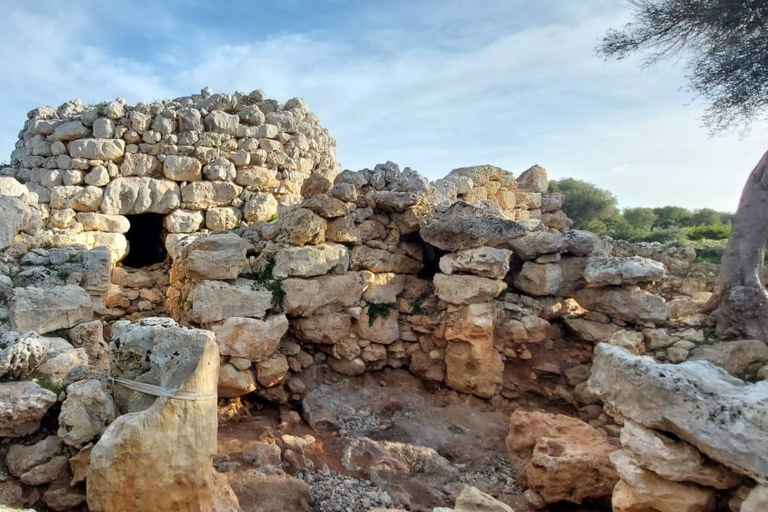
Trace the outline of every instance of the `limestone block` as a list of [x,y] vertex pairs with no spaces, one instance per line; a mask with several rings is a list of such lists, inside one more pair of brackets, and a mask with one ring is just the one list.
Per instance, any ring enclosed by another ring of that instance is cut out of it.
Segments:
[[579,504],[588,499],[597,499],[609,496],[618,480],[618,476],[608,456],[616,449],[595,429],[583,421],[568,416],[539,412],[515,411],[509,419],[510,430],[505,442],[511,458],[517,460],[518,466],[528,485],[544,498],[546,504],[564,501]]
[[181,259],[181,264],[185,270],[188,278],[198,280],[223,280],[234,279],[243,271],[247,264],[246,254],[251,245],[234,233],[223,233],[201,238],[192,243],[185,251]]
[[671,433],[693,445],[715,461],[762,482],[768,481],[768,458],[764,449],[768,442],[768,436],[763,423],[768,411],[768,382],[749,384],[728,375],[724,370],[704,361],[690,361],[679,364],[658,364],[649,358],[633,356],[624,349],[606,344],[596,346],[589,386],[593,392],[624,417],[649,428]]
[[0,437],[22,437],[33,433],[39,429],[41,420],[51,406],[56,402],[57,398],[54,393],[46,389],[41,388],[37,383],[29,381],[20,382],[0,382]]
[[202,166],[199,160],[195,158],[186,156],[166,156],[163,166],[163,174],[167,179],[175,181],[200,181],[202,178]]
[[166,388],[183,390],[210,398],[199,400],[185,400],[158,398],[119,417],[109,426],[92,450],[87,489],[88,507],[92,512],[107,512],[173,510],[213,512],[213,469],[212,460],[217,448],[217,393],[219,356],[213,333],[181,327],[171,320],[155,318],[142,320],[134,325],[118,321],[113,327],[113,343],[116,348],[112,371],[129,379],[138,380]]
[[65,444],[78,448],[100,436],[117,415],[113,399],[103,382],[96,379],[77,381],[67,387],[67,397],[63,402],[59,419],[59,436]]
[[219,181],[217,182],[194,182],[184,186],[181,190],[181,194],[182,200],[188,208],[202,210],[216,206],[229,206],[240,195],[242,188],[232,183]]
[[349,265],[349,253],[346,247],[336,244],[320,244],[320,245],[300,247],[287,247],[280,250],[275,254],[274,261],[273,275],[278,278],[289,277],[310,277],[323,275],[332,271],[337,274],[347,272]]
[[22,332],[33,331],[43,334],[60,329],[68,329],[80,323],[91,321],[93,317],[93,307],[90,297],[86,291],[78,286],[58,286],[50,289],[32,288],[15,289],[14,301],[10,309],[10,322],[14,330]]
[[120,158],[125,153],[125,142],[120,139],[112,139],[92,138],[86,139],[76,140],[68,144],[68,149],[69,155],[73,158],[82,158],[92,160],[102,160],[111,161]]
[[127,178],[118,178],[110,182],[105,191],[101,209],[103,213],[113,215],[123,215],[149,213],[168,213],[180,207],[180,195],[178,185],[172,181],[141,177],[129,177]]
[[200,281],[194,285],[186,300],[190,303],[191,307],[187,314],[189,320],[206,325],[233,317],[263,318],[272,303],[272,293],[265,289],[253,286],[245,283],[234,285],[219,281]]
[[435,293],[440,299],[453,304],[462,305],[487,302],[493,299],[506,289],[507,285],[503,281],[470,275],[449,275],[437,273],[432,280],[435,287]]
[[441,258],[439,264],[441,271],[446,274],[459,274],[466,273],[488,278],[493,279],[503,279],[506,274],[509,270],[509,262],[513,251],[488,247],[482,247],[475,249],[470,249],[446,255]]
[[251,318],[234,317],[228,318],[221,323],[210,327],[215,334],[220,353],[228,356],[244,358],[254,362],[264,361],[274,353],[282,337],[288,331],[288,321],[286,315],[274,315],[263,320]]

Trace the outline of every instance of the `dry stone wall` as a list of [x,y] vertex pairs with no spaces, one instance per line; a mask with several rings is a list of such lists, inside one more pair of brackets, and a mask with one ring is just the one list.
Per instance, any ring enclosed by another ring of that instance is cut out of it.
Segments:
[[131,227],[125,215],[152,213],[165,215],[165,228],[170,234],[234,228],[242,223],[267,220],[276,215],[278,204],[291,204],[300,200],[302,187],[310,176],[318,183],[329,185],[339,171],[335,153],[335,143],[301,99],[294,98],[281,105],[258,90],[248,94],[215,94],[206,88],[198,95],[147,104],[128,105],[121,99],[87,107],[77,99],[55,108],[43,107],[31,110],[12,155],[11,166],[2,173],[24,183],[40,205],[45,226],[54,232],[56,245],[79,243],[92,247],[104,245],[112,249],[115,262],[124,257],[128,248],[123,234]]
[[[756,341],[713,342],[703,294],[668,294],[669,301],[654,293],[669,267],[685,267],[693,256],[684,250],[623,244],[570,228],[559,194],[549,193],[546,171],[537,165],[518,175],[490,165],[457,169],[434,184],[413,170],[390,162],[356,172],[337,170],[333,141],[300,99],[278,104],[261,93],[222,95],[205,90],[199,95],[134,107],[117,100],[88,108],[77,102],[32,111],[0,185],[0,399],[1,435],[25,439],[11,448],[5,461],[14,479],[7,485],[36,489],[32,495],[53,510],[70,510],[86,503],[85,481],[94,462],[88,499],[93,510],[114,510],[105,491],[130,477],[119,458],[139,449],[154,453],[164,445],[160,427],[143,432],[137,422],[172,425],[180,445],[191,442],[195,447],[177,455],[208,507],[216,411],[212,403],[183,405],[126,391],[110,379],[118,376],[166,387],[191,386],[224,400],[253,393],[279,404],[301,401],[308,390],[307,372],[322,366],[350,377],[387,368],[404,368],[428,383],[499,403],[532,393],[573,407],[588,425],[583,439],[535,440],[514,451],[534,450],[524,469],[534,493],[545,503],[605,497],[613,488],[615,504],[651,502],[678,481],[653,461],[644,460],[643,443],[668,444],[662,430],[686,439],[681,449],[696,459],[700,451],[732,468],[724,482],[697,482],[708,489],[687,496],[705,510],[714,500],[749,495],[755,482],[765,483],[764,457],[748,468],[730,465],[728,447],[702,444],[703,427],[682,431],[644,418],[630,404],[639,400],[612,392],[620,367],[639,367],[639,384],[658,368],[638,356],[651,355],[659,362],[707,361],[738,377],[768,375],[768,348]],[[126,236],[142,214],[163,215],[161,235],[169,258],[144,268],[128,268],[120,262],[132,249]],[[577,492],[562,483],[580,472],[584,464],[596,467],[601,478]],[[607,417],[615,410],[634,420],[621,431],[622,452],[611,452],[600,436],[618,436],[621,428]],[[56,403],[61,401],[57,436],[35,437]],[[164,497],[175,506],[194,494],[182,484]],[[191,371],[171,383],[163,369],[178,362]],[[594,350],[602,355],[603,374],[589,378]],[[717,378],[747,393],[738,381],[718,370]],[[586,446],[599,446],[599,455],[580,458]],[[152,489],[151,481],[135,481],[136,489]]]

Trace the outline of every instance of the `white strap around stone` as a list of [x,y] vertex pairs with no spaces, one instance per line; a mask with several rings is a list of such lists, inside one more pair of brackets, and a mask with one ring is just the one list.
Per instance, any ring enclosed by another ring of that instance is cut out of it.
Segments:
[[146,383],[138,382],[117,377],[110,377],[110,380],[126,388],[149,395],[174,399],[194,401],[209,400],[215,400],[219,397],[215,395],[205,395],[193,392],[176,389],[165,388]]

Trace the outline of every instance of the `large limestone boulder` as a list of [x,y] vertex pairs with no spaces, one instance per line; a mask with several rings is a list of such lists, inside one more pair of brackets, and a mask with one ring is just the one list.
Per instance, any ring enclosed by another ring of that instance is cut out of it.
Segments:
[[36,382],[25,381],[21,382],[0,382],[0,437],[20,437],[34,433],[40,427],[40,423],[43,417],[57,399],[56,394],[39,386]]
[[291,277],[312,277],[326,274],[333,270],[335,274],[347,272],[349,265],[349,252],[345,246],[337,244],[319,244],[321,245],[298,247],[292,246],[281,249],[275,254],[273,276],[278,278]]
[[565,501],[579,504],[588,499],[594,499],[610,496],[618,476],[608,456],[615,449],[597,430],[580,420],[568,416],[537,412],[515,411],[510,418],[510,429],[506,441],[507,449],[529,486],[542,496],[547,503]]
[[101,435],[110,423],[115,419],[116,411],[113,399],[104,383],[96,378],[75,382],[67,387],[67,397],[62,404],[61,412],[59,416],[59,437],[68,445],[79,448]]
[[710,345],[702,345],[691,350],[689,360],[705,360],[722,368],[732,375],[738,376],[754,364],[765,363],[768,359],[768,345],[760,340],[738,340],[720,342]]
[[622,446],[631,453],[634,460],[638,465],[668,480],[679,482],[690,482],[719,489],[728,489],[739,485],[742,480],[738,475],[723,466],[708,459],[690,444],[644,427],[631,421],[626,421],[620,435]]
[[166,214],[180,207],[180,191],[177,183],[173,181],[141,177],[125,177],[112,180],[106,187],[100,209],[104,214],[113,215],[123,215],[149,213]]
[[263,318],[268,310],[272,307],[273,297],[271,292],[246,280],[239,280],[233,285],[220,281],[213,281],[208,280],[196,282],[186,299],[190,306],[186,315],[188,319],[199,324],[206,325],[233,317]]
[[253,362],[260,362],[265,360],[274,353],[283,335],[287,332],[289,325],[287,317],[283,315],[276,315],[263,320],[251,318],[231,317],[218,324],[214,325],[210,328],[215,333],[220,353],[225,355],[247,359]]
[[648,511],[669,512],[712,512],[715,507],[715,493],[713,489],[667,480],[654,473],[639,466],[625,450],[617,450],[610,455],[610,459],[621,477],[621,481],[615,487],[612,498],[612,504],[613,510],[619,512]]
[[657,363],[650,358],[634,356],[624,349],[603,343],[596,347],[589,385],[590,389],[622,416],[648,428],[669,432],[694,446],[711,458],[762,483],[768,482],[768,432],[765,428],[765,419],[768,415],[768,382],[747,384],[728,375],[724,370],[704,361],[685,362],[678,365]]
[[187,277],[197,280],[229,280],[234,279],[243,271],[247,264],[246,254],[251,245],[234,233],[225,233],[212,235],[197,240],[188,246],[183,253],[181,262],[186,272]]
[[341,275],[329,275],[306,279],[290,278],[283,280],[281,284],[285,294],[284,309],[288,315],[307,317],[311,316],[317,311],[336,309],[353,306],[359,301],[368,282],[359,272],[348,272]]
[[626,287],[609,287],[598,289],[591,288],[579,290],[573,295],[577,302],[584,308],[616,318],[637,324],[662,324],[667,318],[667,308],[664,299],[643,290],[636,286],[628,286]]
[[217,393],[219,356],[213,332],[180,327],[172,319],[150,318],[132,324],[118,321],[113,327],[111,353],[114,373],[124,378],[194,395],[195,399],[152,397],[135,392],[128,395],[123,402],[131,412],[119,417],[109,426],[91,452],[87,491],[88,507],[92,512],[114,512],[171,510],[211,512],[213,508],[213,470],[212,459],[217,447]]
[[124,155],[125,149],[125,142],[120,139],[91,138],[87,139],[76,140],[68,144],[68,149],[69,155],[73,158],[82,158],[90,160],[105,160],[110,161],[115,160]]
[[541,296],[570,296],[584,285],[583,273],[586,263],[586,258],[564,258],[556,262],[550,263],[536,263],[532,261],[526,261],[521,270],[514,280],[514,286],[530,295]]
[[526,229],[516,222],[504,219],[491,217],[486,218],[456,215],[445,215],[421,228],[420,233],[423,240],[430,244],[443,250],[452,252],[486,246],[493,247],[511,248],[510,241],[526,234]]
[[665,268],[663,264],[657,261],[637,256],[622,258],[616,258],[602,257],[589,259],[584,272],[584,278],[589,285],[597,287],[613,285],[632,284],[655,281],[663,278],[665,274]]
[[441,271],[446,274],[461,274],[466,273],[492,279],[503,279],[509,270],[510,259],[512,252],[508,250],[489,247],[481,247],[476,249],[470,249],[446,255],[441,258],[439,262],[439,266]]
[[40,228],[42,223],[39,212],[30,207],[18,198],[0,195],[0,218],[2,218],[0,225],[0,250],[4,249],[10,245],[17,234],[23,231],[33,234]]
[[366,270],[373,273],[385,273],[416,274],[424,267],[422,263],[408,256],[401,254],[397,254],[381,249],[372,248],[367,246],[358,246],[351,250],[350,265],[353,270]]
[[488,494],[481,491],[475,487],[466,485],[456,499],[453,512],[515,512],[510,506],[497,500]]
[[0,346],[4,348],[0,349],[0,378],[13,379],[23,379],[29,375],[42,364],[48,355],[50,348],[50,341],[31,332],[22,334],[10,332],[0,336]]
[[451,313],[446,320],[445,338],[449,341],[445,355],[446,373],[445,382],[448,387],[464,393],[470,393],[488,399],[500,391],[502,382],[503,363],[500,355],[494,346],[493,304],[472,304]]
[[462,305],[487,302],[497,297],[508,286],[503,281],[470,275],[450,275],[438,273],[433,277],[433,282],[435,289],[435,293],[440,299],[452,304]]
[[68,329],[80,323],[88,322],[93,319],[93,305],[90,297],[86,291],[78,286],[69,285],[45,289],[32,287],[16,289],[14,295],[14,301],[10,309],[10,322],[13,329],[20,332],[33,331],[43,334],[60,329]]

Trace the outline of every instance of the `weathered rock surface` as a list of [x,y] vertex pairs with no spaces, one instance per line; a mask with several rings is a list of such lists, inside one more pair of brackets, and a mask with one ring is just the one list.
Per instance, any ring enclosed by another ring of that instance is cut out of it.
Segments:
[[510,250],[487,247],[482,247],[475,249],[470,249],[445,255],[440,259],[439,266],[441,271],[446,274],[461,274],[466,273],[492,279],[503,279],[509,270],[509,264],[512,253]]
[[623,447],[629,451],[637,464],[646,469],[668,480],[679,482],[691,482],[718,489],[727,489],[737,486],[742,480],[739,476],[721,465],[713,462],[704,457],[698,450],[688,443],[674,439],[661,433],[645,428],[631,421],[626,421],[621,432],[621,442]]
[[435,293],[440,299],[453,304],[462,305],[487,302],[497,297],[506,287],[506,283],[498,280],[475,276],[467,275],[450,275],[438,273],[434,275],[433,282],[435,289]]
[[691,444],[713,459],[760,482],[768,482],[768,455],[764,448],[768,443],[768,433],[763,426],[768,411],[768,382],[749,384],[729,376],[724,370],[702,361],[687,362],[677,365],[656,363],[651,358],[633,356],[626,350],[606,344],[601,344],[596,347],[589,387],[618,413],[645,427],[672,433]]
[[160,398],[148,402],[144,396],[140,401],[127,400],[134,405],[132,411],[117,418],[107,429],[92,450],[87,489],[89,509],[94,512],[129,511],[184,510],[213,511],[213,473],[212,458],[216,451],[217,416],[216,393],[218,379],[219,357],[214,333],[181,327],[169,319],[152,318],[133,323],[119,322],[114,325],[112,338],[114,347],[113,367],[118,375],[170,389],[176,389],[200,395],[201,400],[187,400]]
[[357,272],[348,272],[341,275],[330,275],[307,279],[293,278],[282,280],[282,287],[285,293],[284,308],[286,313],[290,315],[307,317],[313,315],[316,311],[327,308],[351,307],[359,300],[368,282]]
[[57,400],[55,393],[41,387],[34,382],[28,381],[21,382],[0,382],[0,437],[19,437],[28,435],[36,431],[40,426],[41,420],[48,410]]
[[715,494],[712,489],[708,489],[692,484],[687,484],[670,481],[642,468],[633,461],[626,451],[619,450],[612,453],[610,458],[622,479],[613,491],[612,502],[613,510],[620,512],[630,512],[644,510],[650,510],[662,512],[709,512],[715,509]]
[[271,292],[248,281],[239,281],[234,285],[219,281],[200,281],[193,287],[186,300],[192,305],[186,315],[190,320],[206,325],[232,317],[262,318],[271,306],[273,298]]
[[481,491],[475,487],[466,485],[456,499],[453,511],[456,512],[515,512],[511,507],[497,500],[491,496]]
[[50,436],[32,445],[27,446],[19,444],[13,445],[9,448],[5,462],[11,474],[18,477],[35,467],[48,461],[56,455],[60,453],[62,445],[61,440],[55,436]]
[[516,411],[510,416],[510,430],[505,443],[511,455],[518,459],[517,463],[529,486],[542,496],[547,503],[565,501],[580,504],[586,499],[595,499],[610,495],[619,477],[608,457],[615,448],[593,427],[575,418],[547,413]]
[[689,360],[705,360],[726,370],[729,374],[738,376],[754,364],[768,362],[768,346],[765,342],[758,340],[737,340],[720,342],[710,345],[702,345],[691,350]]
[[537,296],[570,296],[584,285],[583,273],[586,263],[586,258],[565,258],[553,263],[536,263],[532,261],[526,261],[521,270],[514,280],[515,287],[529,294]]
[[101,211],[106,214],[113,215],[123,215],[149,213],[166,214],[180,207],[180,194],[178,184],[172,181],[141,177],[115,178],[107,185],[101,205]]
[[664,277],[666,269],[662,263],[649,259],[636,256],[624,258],[589,258],[588,262],[584,271],[584,278],[589,285],[597,287],[603,286],[629,284],[635,284],[643,282],[656,281]]
[[59,437],[68,445],[78,448],[100,436],[110,423],[115,419],[116,409],[111,395],[102,381],[95,379],[90,379],[76,382],[67,387],[67,398],[64,400],[59,418]]
[[224,234],[214,234],[196,241],[189,245],[184,252],[182,262],[187,274],[191,279],[202,280],[208,279],[219,280],[235,279],[243,270],[247,264],[246,255],[250,245],[234,233],[226,233]]
[[14,294],[14,302],[10,309],[10,320],[12,328],[18,331],[33,331],[43,334],[59,329],[68,329],[80,323],[91,321],[93,317],[93,307],[90,297],[86,291],[78,286],[60,286],[48,289],[32,288],[17,289]]
[[333,270],[335,274],[346,272],[349,266],[349,253],[346,247],[336,244],[322,244],[314,246],[294,247],[287,247],[277,252],[274,259],[273,276],[278,278],[291,277],[312,277],[326,274]]
[[446,251],[456,251],[481,247],[485,246],[494,247],[511,248],[510,240],[521,237],[526,234],[525,228],[515,222],[499,218],[488,218],[451,215],[445,215],[422,228],[420,232],[422,239],[432,245]]
[[499,353],[494,346],[493,308],[492,304],[473,304],[452,313],[446,321],[447,326],[445,336],[449,342],[445,355],[446,373],[445,382],[447,386],[461,392],[474,394],[481,397],[489,398],[498,392],[502,383],[503,362]]
[[254,362],[260,362],[265,360],[274,353],[283,335],[287,332],[289,324],[285,315],[275,315],[264,320],[249,318],[232,317],[225,320],[220,324],[214,325],[210,328],[215,333],[220,353],[228,356],[244,358]]
[[664,299],[643,290],[636,286],[628,286],[626,287],[611,287],[599,289],[583,289],[576,292],[573,296],[581,306],[591,311],[599,312],[612,317],[638,324],[660,324],[666,320],[667,311]]

